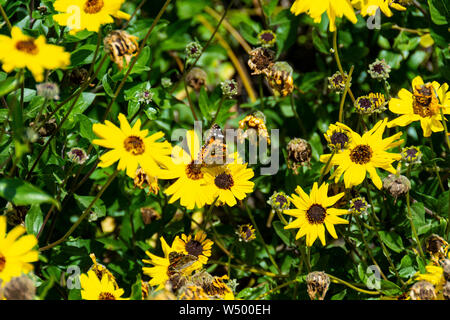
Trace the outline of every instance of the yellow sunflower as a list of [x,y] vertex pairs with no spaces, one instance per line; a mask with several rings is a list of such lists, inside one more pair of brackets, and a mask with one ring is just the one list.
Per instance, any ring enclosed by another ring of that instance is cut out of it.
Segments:
[[86,275],[85,273],[80,276],[80,281],[82,289],[81,292],[82,299],[89,300],[129,300],[125,298],[121,298],[124,292],[124,290],[116,287],[115,282],[109,280],[107,273],[102,275],[101,281],[93,270],[89,270]]
[[195,234],[195,237],[190,236],[192,235],[187,236],[184,234],[181,235],[181,239],[178,235],[174,240],[172,246],[172,250],[179,252],[192,255],[198,258],[198,261],[193,264],[193,269],[200,269],[203,265],[207,263],[208,259],[211,255],[211,250],[213,243],[211,240],[205,238],[208,236],[202,231],[200,231]]
[[207,203],[212,203],[212,195],[209,187],[205,185],[204,176],[204,167],[197,163],[200,147],[200,141],[197,134],[192,130],[186,132],[186,139],[189,152],[187,152],[182,148],[176,145],[173,149],[172,156],[174,165],[173,165],[171,170],[177,180],[169,187],[165,191],[166,194],[171,196],[168,203],[172,203],[180,199],[180,204],[190,210],[197,206],[197,208],[201,208]]
[[37,82],[42,82],[44,78],[43,74],[45,69],[53,70],[51,69],[63,68],[70,65],[70,54],[64,51],[63,47],[47,44],[43,34],[36,39],[22,33],[21,29],[17,27],[13,27],[11,31],[11,38],[4,35],[0,35],[0,60],[3,64],[3,70],[8,73],[17,68],[28,68],[31,72]]
[[334,224],[347,224],[348,221],[337,216],[349,213],[347,209],[343,209],[329,208],[344,196],[344,192],[328,198],[328,183],[323,183],[320,188],[316,181],[313,185],[310,195],[307,195],[300,186],[297,186],[296,191],[298,195],[294,194],[291,195],[291,200],[297,208],[283,211],[283,213],[297,218],[284,227],[285,229],[300,228],[296,235],[296,240],[306,235],[306,246],[312,246],[318,236],[323,245],[326,245],[325,234],[325,227],[333,238],[337,240],[337,236]]
[[336,31],[335,21],[336,17],[341,18],[344,14],[354,25],[357,21],[357,19],[352,6],[349,0],[319,0],[321,1],[313,0],[296,0],[291,8],[291,12],[297,15],[305,12],[314,19],[314,23],[321,23],[321,18],[323,13],[326,12],[328,17],[330,21],[329,28],[331,32]]
[[389,2],[392,2],[392,0],[352,0],[352,3],[356,9],[361,10],[360,14],[364,17],[368,15],[371,16],[375,15],[377,11],[377,9],[380,9],[387,17],[391,17],[393,14],[390,8]]
[[399,98],[392,98],[389,103],[389,110],[394,113],[402,115],[388,123],[388,127],[401,126],[405,126],[415,121],[420,121],[424,137],[429,137],[434,132],[439,132],[445,129],[440,121],[446,121],[440,114],[441,107],[444,114],[450,114],[450,94],[447,93],[449,87],[447,83],[441,85],[435,81],[431,83],[424,83],[422,77],[418,76],[413,79],[412,84],[413,91],[412,93],[405,89],[401,89],[398,94]]
[[141,121],[138,119],[132,128],[123,114],[119,114],[120,128],[119,128],[106,119],[105,124],[93,124],[93,132],[102,139],[94,139],[92,143],[111,149],[100,157],[100,167],[107,167],[119,160],[118,170],[126,170],[127,175],[134,179],[139,165],[145,172],[157,178],[170,179],[174,177],[173,171],[163,170],[168,168],[172,165],[171,152],[171,146],[167,141],[161,142],[156,141],[164,136],[164,132],[158,132],[148,137],[148,130],[141,130]]
[[101,25],[115,22],[114,21],[113,17],[128,20],[130,15],[121,11],[120,8],[125,0],[56,0],[53,5],[56,11],[63,12],[53,16],[53,18],[60,26],[68,26],[70,29],[70,34],[74,34],[82,30],[86,29],[90,31],[98,32]]
[[[400,153],[390,153],[386,151],[403,143],[403,140],[396,140],[403,134],[400,132],[384,140],[382,136],[387,124],[387,119],[378,121],[373,128],[365,133],[361,136],[354,131],[350,131],[351,139],[347,148],[334,155],[330,162],[330,168],[334,165],[338,166],[331,177],[334,177],[336,184],[344,173],[345,188],[349,188],[360,184],[364,181],[367,171],[375,186],[379,189],[382,187],[382,182],[377,172],[376,168],[381,168],[395,175],[396,171],[391,163],[402,158]],[[320,156],[320,162],[327,163],[332,154],[325,154]]]
[[22,273],[26,274],[33,270],[33,265],[30,263],[38,260],[38,251],[32,249],[37,243],[37,238],[33,235],[26,235],[19,237],[25,232],[25,228],[22,226],[17,226],[11,230],[7,235],[6,231],[7,225],[7,220],[5,216],[0,216],[0,279],[4,283],[8,282],[14,277],[19,277]]
[[446,282],[446,280],[444,276],[444,272],[443,267],[430,264],[426,266],[425,265],[426,273],[424,274],[417,273],[413,278],[417,281],[421,281],[421,280],[429,282],[435,286],[437,294],[440,290],[441,292]]
[[219,204],[226,203],[229,207],[236,205],[236,199],[241,200],[245,198],[247,193],[251,193],[254,187],[254,183],[248,180],[254,176],[253,169],[247,168],[247,164],[243,164],[234,162],[224,166],[208,168],[205,171],[204,179],[206,184],[210,189],[213,195],[212,199],[216,199]]
[[144,274],[148,275],[152,278],[149,282],[149,286],[158,286],[156,290],[164,289],[166,283],[169,279],[168,268],[170,264],[169,258],[169,254],[174,251],[167,243],[162,236],[160,239],[164,257],[159,257],[153,254],[148,251],[145,252],[150,259],[143,259],[142,262],[150,264],[154,267],[143,267],[142,269]]

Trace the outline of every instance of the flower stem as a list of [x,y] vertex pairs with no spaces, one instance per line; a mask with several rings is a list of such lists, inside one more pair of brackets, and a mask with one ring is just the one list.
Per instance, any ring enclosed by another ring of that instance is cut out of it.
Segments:
[[[339,56],[337,44],[337,29],[333,34],[333,51],[336,62],[339,70],[342,76],[344,76],[344,73]],[[347,90],[354,104],[356,101],[352,92],[350,88]]]
[[350,70],[345,84],[345,88],[341,99],[339,113],[339,122],[344,123],[344,112],[343,112],[345,100],[347,93],[347,91],[348,93],[350,88],[349,86],[351,78],[354,68],[354,66],[352,66]]
[[306,131],[304,126],[300,118],[298,113],[297,112],[294,99],[293,93],[291,93],[290,97],[291,107],[295,117],[302,132],[303,136],[306,136]]
[[5,21],[7,25],[9,30],[11,31],[12,30],[12,26],[5,11],[4,10],[4,9],[0,3],[0,12]]
[[444,127],[445,139],[447,146],[449,149],[450,151],[450,138],[446,122],[442,108],[439,108],[442,119],[441,118],[443,126]]
[[359,292],[371,295],[381,295],[381,293],[377,291],[371,291],[362,289],[355,286],[337,277],[330,274],[327,274],[334,283],[339,283],[344,285],[350,288]]
[[245,201],[245,207],[248,215],[258,235],[258,237],[260,241],[264,247],[270,260],[279,273],[277,274],[281,274],[281,271],[276,262],[271,254],[267,245],[264,240],[260,231],[252,214],[250,209],[249,208],[247,203]]
[[95,197],[81,215],[78,219],[66,233],[65,235],[58,240],[46,246],[39,248],[39,251],[44,251],[50,249],[63,242],[70,236],[81,223],[90,213],[92,208],[98,199],[102,196],[104,192],[109,186],[116,177],[120,171],[116,170],[108,179],[107,181],[100,190]]
[[318,181],[318,185],[321,185],[325,175],[327,174],[329,168],[330,162],[331,164],[332,159],[337,152],[336,149],[333,149],[333,150],[323,169],[322,173],[321,171],[321,176],[320,176]]

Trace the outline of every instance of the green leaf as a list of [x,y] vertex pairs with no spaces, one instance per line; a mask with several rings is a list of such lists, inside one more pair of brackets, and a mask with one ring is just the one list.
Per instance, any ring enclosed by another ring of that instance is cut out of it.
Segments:
[[277,234],[281,239],[287,246],[291,246],[294,240],[294,238],[289,230],[284,229],[284,223],[283,225],[281,221],[274,221],[273,224],[272,224]]
[[28,234],[32,234],[37,235],[42,225],[43,221],[43,215],[39,205],[32,205],[30,209],[28,211],[25,218],[25,226]]
[[[89,221],[95,221],[99,218],[104,217],[106,214],[106,208],[102,200],[98,199],[94,204],[91,209],[91,212],[89,216]],[[80,209],[84,211],[91,203],[94,199],[96,197],[92,196],[86,196],[74,195],[74,197],[78,204],[80,208]]]
[[24,181],[17,178],[2,178],[0,181],[0,196],[16,205],[31,205],[45,203],[51,203],[55,205],[59,210],[60,206],[59,202],[35,186],[29,183]]
[[428,2],[430,10],[431,19],[435,24],[440,25],[448,25],[449,21],[449,9],[447,8],[448,4],[448,0],[446,5],[444,0],[428,0]]
[[392,250],[395,252],[399,253],[404,250],[404,248],[402,240],[400,236],[394,232],[390,232],[380,231],[379,233],[381,238],[383,242],[387,246]]

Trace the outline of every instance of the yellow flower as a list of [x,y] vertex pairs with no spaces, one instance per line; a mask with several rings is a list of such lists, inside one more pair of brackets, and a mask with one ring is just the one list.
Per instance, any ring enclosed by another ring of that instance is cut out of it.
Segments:
[[402,115],[388,123],[388,127],[401,126],[405,126],[415,121],[420,121],[424,137],[429,137],[434,132],[439,132],[444,130],[441,121],[445,121],[440,114],[440,107],[444,114],[450,114],[450,94],[447,93],[449,87],[447,83],[441,85],[435,81],[425,84],[420,76],[413,78],[412,85],[413,91],[412,93],[405,89],[401,89],[398,94],[399,98],[392,98],[389,103],[389,110],[397,114]]
[[64,51],[63,47],[47,44],[43,34],[36,39],[28,36],[22,33],[21,29],[17,27],[13,27],[11,31],[11,38],[4,35],[0,35],[0,60],[3,64],[3,69],[8,73],[17,68],[28,68],[31,72],[37,82],[42,82],[44,78],[43,74],[45,69],[52,69],[63,68],[70,65],[70,54]]
[[158,286],[156,290],[164,289],[166,283],[169,279],[168,268],[170,264],[169,258],[169,254],[174,251],[167,243],[162,236],[160,239],[164,257],[159,257],[153,254],[148,251],[145,252],[148,257],[150,257],[150,260],[144,258],[142,261],[149,264],[153,265],[153,267],[143,267],[142,269],[144,274],[148,275],[152,278],[149,282],[149,286]]
[[6,231],[7,226],[6,223],[7,220],[5,216],[0,216],[0,279],[4,283],[8,282],[14,277],[18,277],[23,273],[28,273],[33,269],[33,265],[29,262],[34,262],[38,260],[38,251],[32,249],[37,243],[37,238],[33,235],[26,235],[19,237],[25,232],[25,228],[21,226],[17,226],[7,234]]
[[297,208],[283,211],[283,213],[297,218],[283,228],[287,229],[300,228],[296,235],[296,240],[306,235],[306,246],[312,246],[318,236],[323,245],[326,245],[325,236],[325,227],[333,238],[337,239],[337,235],[334,226],[336,224],[347,224],[348,221],[337,216],[349,213],[347,209],[343,209],[329,208],[344,196],[344,192],[328,198],[328,183],[323,183],[320,187],[315,181],[309,196],[305,193],[301,187],[297,186],[296,191],[298,195],[294,194],[291,195],[291,201]]
[[314,22],[319,23],[321,22],[322,13],[326,12],[330,21],[329,29],[332,32],[336,31],[335,21],[336,17],[341,18],[344,14],[354,25],[357,21],[357,19],[352,6],[349,0],[319,0],[321,1],[313,0],[296,0],[291,8],[291,12],[297,15],[305,12],[314,19]]
[[178,178],[172,185],[165,190],[166,195],[172,195],[168,203],[172,203],[180,199],[180,204],[190,210],[196,206],[201,209],[206,203],[210,203],[213,201],[211,192],[209,187],[205,185],[204,176],[204,167],[196,163],[197,162],[200,149],[200,141],[197,134],[193,130],[189,130],[186,134],[186,139],[189,152],[187,152],[182,148],[176,145],[173,149],[172,156],[174,165],[173,165],[171,170],[174,175],[174,178]]
[[212,199],[217,199],[218,203],[226,203],[229,207],[236,205],[236,199],[241,200],[245,198],[247,193],[251,193],[254,187],[254,183],[248,180],[254,176],[254,173],[252,169],[247,168],[247,164],[243,164],[234,162],[224,166],[208,168],[205,171],[205,180],[206,184],[210,189],[213,195]]
[[124,290],[116,287],[114,282],[110,281],[107,274],[103,274],[103,275],[100,281],[96,274],[92,269],[85,274],[80,275],[80,281],[82,289],[81,293],[82,299],[89,300],[128,300],[120,297],[124,294]]
[[205,238],[208,236],[202,231],[196,233],[194,239],[191,235],[187,236],[184,234],[181,235],[181,239],[178,235],[173,241],[172,248],[174,251],[192,255],[198,258],[198,261],[193,264],[192,269],[200,269],[203,265],[207,263],[208,259],[211,255],[211,250],[213,243],[211,240]]
[[53,18],[60,26],[68,26],[70,29],[70,34],[74,34],[82,30],[86,29],[90,31],[98,32],[101,25],[115,22],[114,21],[113,16],[120,19],[122,18],[128,20],[131,16],[119,10],[125,0],[56,0],[53,5],[56,11],[63,12],[53,16]]
[[[375,186],[379,189],[382,187],[382,182],[377,172],[376,168],[381,168],[391,173],[395,174],[396,170],[391,164],[396,160],[400,160],[402,156],[398,153],[390,153],[386,151],[403,143],[403,140],[396,140],[403,134],[400,132],[386,139],[381,139],[387,123],[387,119],[379,121],[372,129],[361,136],[357,133],[351,130],[351,140],[347,148],[334,155],[330,162],[330,167],[337,164],[338,168],[332,173],[336,183],[338,182],[342,174],[344,174],[345,187],[348,188],[361,184],[364,180],[368,171]],[[320,162],[327,163],[332,154],[325,154],[320,156]]]
[[429,282],[435,286],[436,290],[436,292],[438,292],[442,291],[444,284],[445,286],[446,281],[444,275],[444,271],[442,267],[440,266],[436,266],[432,264],[430,264],[426,266],[425,265],[426,273],[424,274],[417,273],[415,276],[415,280],[417,281],[421,281],[421,280]]
[[364,17],[368,15],[372,16],[376,14],[378,8],[379,9],[388,17],[391,17],[393,14],[391,10],[390,11],[389,3],[393,0],[352,0],[352,3],[356,9],[361,10],[361,15]]
[[93,124],[93,132],[102,139],[94,139],[92,143],[111,149],[100,157],[100,167],[107,167],[119,160],[117,170],[126,170],[127,175],[134,179],[139,165],[146,172],[150,173],[155,177],[163,179],[170,179],[175,176],[168,170],[162,170],[172,166],[171,151],[171,146],[167,141],[163,142],[156,141],[164,136],[164,132],[158,132],[148,137],[148,130],[140,130],[141,121],[138,119],[132,128],[123,114],[119,114],[120,128],[119,128],[106,119],[105,124]]
[[256,239],[255,230],[251,224],[246,224],[244,225],[240,225],[238,231],[239,236],[239,240],[242,241],[248,242],[253,240]]

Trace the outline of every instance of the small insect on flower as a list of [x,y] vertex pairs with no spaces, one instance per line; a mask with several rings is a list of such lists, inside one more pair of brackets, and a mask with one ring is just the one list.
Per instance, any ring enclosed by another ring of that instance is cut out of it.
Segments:
[[317,272],[312,272],[308,274],[306,278],[307,290],[309,296],[311,300],[324,300],[326,294],[328,290],[330,283],[330,279],[328,275],[324,272],[319,272],[315,271]]
[[294,88],[293,79],[292,75],[293,71],[292,67],[288,63],[283,61],[280,61],[273,64],[266,74],[270,87],[274,90],[275,94],[284,97],[292,93]]
[[294,174],[298,174],[297,169],[302,166],[309,166],[311,160],[312,154],[312,150],[311,146],[308,141],[301,138],[295,138],[290,140],[287,146],[288,159],[288,168],[292,170]]
[[252,71],[251,75],[267,74],[275,61],[275,52],[267,48],[262,47],[258,47],[249,52],[250,57],[248,61],[248,65]]
[[363,215],[367,214],[367,211],[370,206],[367,202],[364,197],[358,197],[351,200],[350,201],[350,205],[349,212],[356,215]]
[[225,97],[230,98],[238,94],[238,89],[237,82],[233,79],[229,80],[226,80],[220,83],[222,93]]
[[421,162],[422,153],[419,148],[420,147],[413,146],[402,148],[401,154],[402,158],[402,160],[407,164],[405,165],[420,164]]
[[246,224],[244,225],[240,225],[238,230],[239,240],[240,241],[248,242],[253,240],[256,239],[255,230],[251,224]]
[[382,60],[376,59],[373,63],[369,65],[368,73],[373,79],[382,80],[386,80],[389,78],[389,74],[391,70],[391,67],[387,64],[385,60],[383,58]]
[[[347,81],[348,77],[347,73],[342,74],[338,71],[330,77],[328,77],[328,83],[329,81],[328,88],[332,91],[339,92],[343,92],[345,89],[345,85]],[[349,82],[349,87],[351,87],[351,79]]]
[[262,30],[257,36],[259,41],[263,48],[264,47],[272,47],[276,41],[276,35],[273,31],[269,30]]
[[60,92],[59,87],[56,83],[50,82],[45,82],[36,85],[37,95],[49,100],[58,100],[60,99],[59,94]]
[[128,65],[133,57],[136,56],[139,49],[138,41],[138,37],[130,35],[126,31],[122,30],[112,30],[104,39],[104,46],[105,50],[109,53],[112,60],[118,66],[119,70],[121,70]]
[[85,149],[74,147],[76,148],[72,148],[67,154],[68,157],[71,162],[78,164],[83,164],[87,161],[89,157],[84,150]]
[[265,123],[264,117],[263,113],[255,114],[248,115],[243,119],[239,121],[238,140],[241,144],[247,137],[252,144],[256,144],[258,136],[266,140],[269,145],[271,142]]

